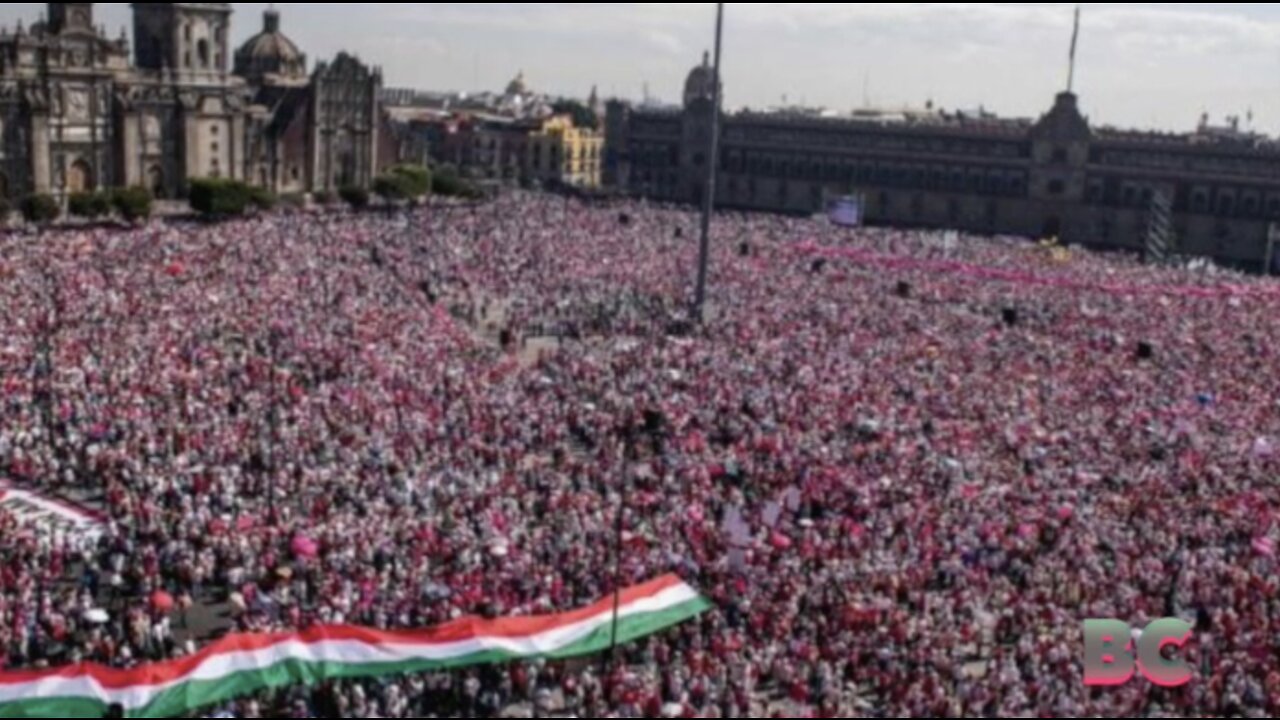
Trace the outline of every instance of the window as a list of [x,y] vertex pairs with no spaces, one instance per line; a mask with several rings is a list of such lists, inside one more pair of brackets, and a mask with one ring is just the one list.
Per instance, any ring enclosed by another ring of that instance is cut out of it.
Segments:
[[1065,184],[1061,179],[1056,179],[1049,182],[1048,189],[1050,195],[1059,196],[1064,194],[1066,189]]
[[197,44],[197,52],[199,57],[200,67],[207,70],[210,66],[211,58],[210,46],[208,40],[202,38]]
[[1052,157],[1053,164],[1067,164],[1069,157],[1067,148],[1063,147],[1057,147],[1053,150]]

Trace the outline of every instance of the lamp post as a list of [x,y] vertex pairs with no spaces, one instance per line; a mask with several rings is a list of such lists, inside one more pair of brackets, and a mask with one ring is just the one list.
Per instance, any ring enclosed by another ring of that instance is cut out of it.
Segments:
[[692,314],[694,322],[701,323],[704,318],[709,268],[711,215],[714,208],[717,180],[720,123],[721,87],[721,67],[724,9],[724,3],[717,3],[717,13],[715,37],[715,58],[712,70],[712,99],[707,178],[707,186],[704,192],[701,223],[699,262],[695,302]]
[[618,635],[621,605],[622,583],[622,561],[624,545],[625,518],[628,507],[631,478],[631,465],[635,460],[635,453],[637,429],[632,418],[623,431],[625,469],[622,475],[622,483],[615,524],[613,581],[614,585],[613,604],[609,652],[607,656],[607,676],[612,673],[617,659]]

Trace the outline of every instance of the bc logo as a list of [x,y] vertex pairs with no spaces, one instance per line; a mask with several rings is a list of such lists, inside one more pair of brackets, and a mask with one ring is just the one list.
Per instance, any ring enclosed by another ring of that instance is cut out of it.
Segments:
[[1153,622],[1139,635],[1135,636],[1128,624],[1113,620],[1087,620],[1084,624],[1085,653],[1084,662],[1086,685],[1092,687],[1118,687],[1129,683],[1139,671],[1152,684],[1167,688],[1182,687],[1194,678],[1189,666],[1181,660],[1165,657],[1165,651],[1170,648],[1183,649],[1192,637],[1192,625],[1180,619],[1164,619]]

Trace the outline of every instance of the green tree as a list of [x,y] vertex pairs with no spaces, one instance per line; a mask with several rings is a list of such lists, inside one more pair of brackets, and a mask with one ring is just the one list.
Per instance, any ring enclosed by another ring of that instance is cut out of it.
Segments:
[[565,99],[553,104],[552,109],[557,114],[572,116],[575,127],[585,129],[600,130],[600,119],[595,111],[580,101]]
[[418,198],[426,195],[432,191],[432,176],[430,170],[426,167],[421,165],[403,164],[391,167],[389,174],[401,180],[403,186],[413,198]]
[[460,197],[466,194],[467,183],[461,178],[456,167],[449,165],[443,165],[437,168],[432,178],[432,190],[436,194],[448,197]]
[[207,178],[194,180],[190,184],[189,201],[192,208],[203,215],[218,218],[244,216],[253,200],[253,193],[251,188],[243,182],[223,179]]
[[404,178],[393,173],[388,173],[375,179],[373,186],[374,193],[391,202],[397,202],[410,199],[412,195],[407,182]]
[[249,190],[249,200],[252,205],[262,211],[268,211],[274,209],[279,201],[278,197],[267,189],[259,187],[251,187]]
[[94,220],[107,216],[112,211],[111,199],[108,193],[100,191],[75,193],[68,197],[68,212],[72,216]]
[[150,218],[152,214],[154,201],[151,191],[145,187],[133,187],[118,189],[112,193],[111,202],[115,209],[123,219],[129,222],[135,222]]
[[21,211],[25,219],[29,222],[37,224],[43,224],[53,222],[61,215],[61,208],[57,201],[51,196],[46,194],[32,194],[23,199],[21,206]]
[[352,208],[358,210],[366,208],[369,206],[371,199],[369,191],[358,186],[348,186],[341,189],[339,192],[340,197]]

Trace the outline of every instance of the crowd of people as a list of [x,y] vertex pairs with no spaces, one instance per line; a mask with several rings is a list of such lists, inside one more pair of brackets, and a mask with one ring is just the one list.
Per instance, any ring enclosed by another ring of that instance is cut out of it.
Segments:
[[[418,629],[464,616],[538,615],[582,607],[625,587],[674,571],[716,604],[703,618],[625,648],[619,661],[540,662],[282,690],[207,710],[214,717],[1273,717],[1280,709],[1280,580],[1273,551],[1280,494],[1280,379],[1275,374],[1280,301],[1267,280],[1142,265],[1135,260],[1025,242],[884,229],[841,230],[822,221],[723,214],[713,224],[712,292],[704,324],[689,322],[698,222],[688,211],[630,203],[601,206],[519,193],[475,207],[439,205],[396,213],[264,216],[216,225],[161,224],[11,237],[0,243],[0,476],[14,485],[98,507],[111,520],[96,540],[43,532],[0,510],[0,671],[92,661],[123,667],[189,654],[216,633],[286,630],[328,623]],[[1195,682],[1181,689],[1084,687],[1081,626],[1086,618],[1118,618],[1138,627],[1170,615],[1193,621]]]

